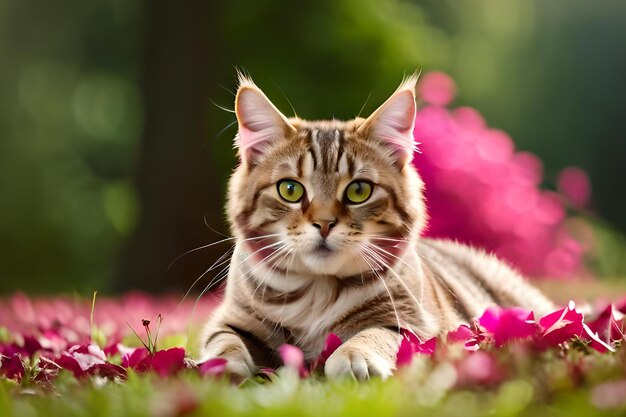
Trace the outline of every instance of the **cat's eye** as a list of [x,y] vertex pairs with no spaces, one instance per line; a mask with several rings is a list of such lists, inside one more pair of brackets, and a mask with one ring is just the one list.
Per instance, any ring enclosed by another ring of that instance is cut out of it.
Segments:
[[350,183],[346,189],[345,194],[345,198],[346,202],[354,204],[359,204],[364,202],[369,199],[372,194],[373,189],[372,184],[366,181],[358,180]]
[[304,195],[305,190],[303,185],[294,180],[286,179],[278,182],[277,187],[278,192],[281,198],[290,203],[297,203],[301,201]]

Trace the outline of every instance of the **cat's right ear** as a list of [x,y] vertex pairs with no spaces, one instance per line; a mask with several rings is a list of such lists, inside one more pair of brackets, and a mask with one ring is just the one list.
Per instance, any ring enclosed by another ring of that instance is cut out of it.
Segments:
[[242,161],[251,165],[256,164],[270,145],[277,139],[295,133],[296,129],[292,126],[284,115],[275,107],[261,90],[247,77],[240,76],[238,89],[235,102],[235,110],[238,123],[238,134],[235,140],[235,145],[239,150],[239,154]]

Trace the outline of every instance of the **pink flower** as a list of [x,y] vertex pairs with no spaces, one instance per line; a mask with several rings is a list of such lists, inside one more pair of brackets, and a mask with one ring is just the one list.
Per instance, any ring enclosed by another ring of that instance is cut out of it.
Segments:
[[122,366],[126,368],[130,368],[135,369],[145,358],[149,356],[149,351],[145,348],[135,348],[127,351],[122,355]]
[[154,371],[162,377],[166,377],[176,373],[185,368],[185,350],[182,348],[173,348],[157,351],[152,356],[146,348],[137,348],[129,354],[124,355],[122,359],[122,367],[133,369],[138,372],[143,372]]
[[604,382],[592,388],[591,393],[591,403],[599,409],[604,410],[617,409],[624,406],[626,403],[626,379],[620,379],[620,380]]
[[51,360],[61,368],[70,371],[78,378],[93,375],[98,375],[111,378],[119,377],[123,378],[126,374],[124,369],[106,361],[106,357],[103,351],[97,345],[74,345],[67,352],[63,352],[58,358]]
[[[420,143],[420,151],[415,154],[413,161],[425,183],[425,194],[430,217],[426,232],[428,236],[456,239],[494,252],[530,276],[548,276],[554,278],[567,278],[583,271],[582,252],[580,245],[575,250],[569,242],[573,240],[571,233],[565,227],[564,199],[561,195],[540,189],[543,172],[541,160],[533,154],[516,151],[513,141],[505,132],[490,128],[477,110],[465,107],[450,111],[445,107],[454,97],[454,83],[444,74],[436,72],[424,75],[418,87],[418,94],[428,105],[420,109],[416,115],[414,133],[415,140]],[[588,181],[583,171],[567,170],[563,175],[561,191],[569,200],[581,203],[588,200]]]
[[[608,342],[604,340],[584,322],[583,314],[577,310],[573,301],[570,301],[567,307],[556,311],[547,315],[540,319],[539,323],[542,328],[542,333],[538,340],[537,345],[543,348],[553,347],[576,338],[588,342],[590,347],[602,353],[615,350],[613,346]],[[611,324],[611,317],[600,317],[598,321],[593,324],[596,328],[602,330],[603,323]]]
[[408,365],[412,362],[413,355],[417,353],[418,354],[433,355],[436,348],[436,338],[429,339],[424,342],[421,341],[416,334],[409,329],[403,328],[400,331],[402,337],[396,357],[396,366],[401,367]]
[[218,377],[223,375],[226,370],[227,360],[223,358],[214,358],[206,361],[198,365],[199,373],[203,376],[207,376]]
[[101,365],[106,363],[106,358],[103,351],[98,346],[92,345],[74,345],[67,352],[63,352],[59,358],[54,361],[61,367],[74,373],[75,377],[81,377],[89,374],[89,372],[95,365]]
[[447,333],[446,339],[448,343],[463,343],[466,350],[471,351],[475,351],[479,349],[479,344],[484,338],[484,336],[472,330],[469,326],[462,324],[455,330]]
[[585,331],[583,327],[583,314],[577,311],[574,302],[571,300],[567,307],[556,311],[545,316],[540,319],[539,323],[542,329],[542,334],[538,342],[539,346],[544,347],[554,347],[576,337],[581,337]]
[[288,344],[282,344],[278,349],[279,354],[283,362],[286,367],[291,368],[297,370],[300,377],[303,378],[307,377],[309,373],[305,367],[304,355],[301,349],[295,346]]
[[448,104],[454,98],[456,88],[455,84],[451,77],[441,72],[430,72],[422,77],[418,86],[418,92],[421,98],[428,103],[444,106]]
[[589,178],[586,172],[577,167],[568,167],[561,171],[558,176],[557,185],[562,194],[566,196],[568,199],[575,207],[580,208],[585,207],[589,202],[591,194],[591,187]]
[[469,354],[463,358],[456,364],[457,376],[457,385],[463,387],[475,387],[476,385],[489,386],[497,385],[504,379],[505,373],[494,357],[490,353],[483,351],[476,351]]
[[[591,346],[595,349],[601,352],[607,351],[606,345],[609,345],[613,350],[618,342],[623,343],[626,339],[624,339],[624,315],[620,312],[614,309],[613,305],[608,305],[598,316],[595,320],[588,322],[588,328],[591,333]],[[597,343],[596,338],[600,340],[602,343]]]
[[489,307],[477,321],[493,338],[496,346],[499,347],[512,340],[521,339],[526,339],[536,334],[538,329],[534,319],[533,313],[520,308],[510,308],[504,309],[500,307]]
[[330,333],[327,337],[322,351],[318,357],[312,362],[310,367],[311,371],[318,369],[323,369],[324,366],[327,360],[342,343],[341,339],[334,333]]

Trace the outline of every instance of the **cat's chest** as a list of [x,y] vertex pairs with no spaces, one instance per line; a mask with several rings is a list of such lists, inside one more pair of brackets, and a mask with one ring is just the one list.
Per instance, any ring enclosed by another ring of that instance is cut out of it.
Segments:
[[322,348],[327,335],[331,332],[334,324],[356,307],[380,295],[385,287],[376,284],[365,287],[342,288],[330,280],[319,279],[310,281],[297,289],[263,301],[264,297],[262,293],[259,302],[255,303],[255,309],[261,316],[285,329],[290,338],[284,341],[296,345],[304,350],[306,356],[315,356]]

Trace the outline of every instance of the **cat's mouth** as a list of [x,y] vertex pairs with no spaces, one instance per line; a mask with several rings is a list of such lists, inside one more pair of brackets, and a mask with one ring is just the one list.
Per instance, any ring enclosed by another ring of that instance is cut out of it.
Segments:
[[314,248],[312,252],[316,255],[321,257],[325,257],[330,256],[336,252],[336,251],[331,248],[328,244],[326,240],[323,240]]

